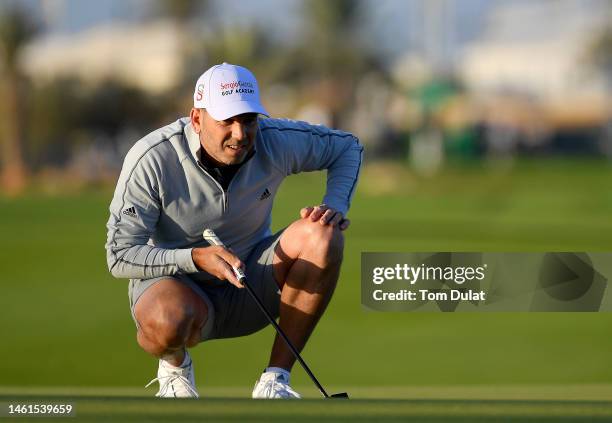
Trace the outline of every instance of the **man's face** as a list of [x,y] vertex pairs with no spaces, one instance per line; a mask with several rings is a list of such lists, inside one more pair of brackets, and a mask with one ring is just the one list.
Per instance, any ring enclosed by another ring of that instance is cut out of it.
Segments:
[[210,158],[219,165],[229,165],[241,163],[252,149],[254,144],[258,126],[257,113],[248,113],[235,116],[223,121],[217,121],[208,114],[205,109],[192,109],[191,114],[192,124],[199,136],[200,142],[203,148]]

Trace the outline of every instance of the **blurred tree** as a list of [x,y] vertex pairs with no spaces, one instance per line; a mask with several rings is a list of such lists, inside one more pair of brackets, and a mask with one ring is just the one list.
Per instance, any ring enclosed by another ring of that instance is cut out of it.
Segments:
[[1,146],[2,166],[0,177],[0,183],[6,192],[10,194],[15,194],[23,190],[27,181],[27,169],[23,154],[23,133],[24,119],[22,101],[26,95],[25,79],[19,66],[20,54],[27,42],[37,33],[38,27],[33,21],[30,14],[20,8],[14,8],[5,11],[0,17],[0,54],[2,62],[0,90],[2,99],[1,127],[3,131],[0,142]]
[[[168,105],[172,96],[153,96],[138,88],[130,86],[118,79],[108,79],[92,86],[87,86],[75,78],[60,78],[45,82],[39,82],[29,92],[26,107],[30,116],[36,116],[36,121],[24,128],[24,136],[28,141],[28,154],[30,169],[35,172],[46,166],[61,167],[70,163],[75,150],[87,144],[105,144],[107,148],[114,148],[116,152],[123,142],[133,143],[135,139],[124,139],[125,135],[131,133],[144,134],[167,122]],[[171,110],[172,118],[176,118],[176,110]]]
[[35,85],[28,95],[26,107],[29,116],[36,116],[36,121],[24,128],[24,138],[28,140],[28,163],[31,171],[35,172],[41,167],[51,162],[55,164],[63,164],[69,156],[70,150],[73,140],[72,134],[78,127],[78,119],[84,113],[83,103],[81,99],[83,88],[79,81],[75,79],[63,78],[46,83]]
[[[181,77],[175,88],[176,92],[182,93],[189,92],[195,81],[191,71],[195,67],[202,68],[204,58],[198,40],[194,40],[192,31],[194,23],[206,18],[210,13],[212,3],[208,0],[157,0],[157,9],[154,18],[160,19],[170,19],[174,24],[176,35],[179,41],[181,57],[183,68]],[[173,103],[173,109],[181,108],[183,104],[183,97],[174,95],[170,99]]]
[[194,18],[197,11],[203,9],[207,9],[209,4],[208,0],[159,0],[159,8],[162,15],[167,16],[171,18],[180,24],[185,24]]
[[152,97],[141,90],[127,85],[117,80],[107,80],[85,92],[80,100],[80,112],[75,126],[87,129],[92,134],[101,135],[110,139],[117,140],[118,135],[127,128],[132,128],[141,131],[154,130],[160,124],[160,117],[164,112],[165,105],[169,97]]
[[592,43],[589,47],[588,55],[592,64],[601,69],[605,77],[609,88],[612,88],[612,25],[608,25],[597,35]]
[[308,94],[316,96],[316,102],[320,104],[330,113],[332,126],[340,126],[341,117],[351,108],[356,84],[366,71],[379,71],[383,68],[378,64],[373,53],[360,39],[360,31],[364,8],[363,3],[357,0],[306,0],[304,4],[305,32],[302,43],[295,50],[289,62],[295,73],[300,74],[305,84],[304,91]]
[[200,51],[206,52],[208,66],[219,63],[226,62],[237,64],[247,67],[254,72],[261,86],[276,79],[286,59],[286,50],[272,41],[265,29],[255,26],[244,26],[242,27],[220,28],[214,38],[208,36],[203,39]]
[[157,13],[152,17],[171,19],[176,25],[177,32],[181,40],[184,69],[182,77],[175,89],[175,93],[188,93],[185,98],[174,95],[175,109],[179,109],[186,104],[190,104],[190,93],[197,77],[207,68],[217,63],[228,62],[243,65],[252,70],[258,77],[259,81],[262,85],[279,75],[287,56],[281,52],[278,45],[273,45],[268,33],[265,29],[252,25],[229,26],[224,24],[223,20],[210,18],[213,13],[213,2],[209,0],[202,1],[184,0],[179,1],[167,0],[158,0]]
[[[334,75],[339,73],[347,66],[353,65],[360,60],[355,50],[359,44],[357,30],[360,17],[360,2],[353,0],[337,0],[333,1],[321,0],[309,0],[304,3],[304,15],[306,19],[306,33],[309,47],[306,52],[308,58],[312,60],[312,66],[320,73],[324,75]],[[349,63],[344,62],[348,59]]]

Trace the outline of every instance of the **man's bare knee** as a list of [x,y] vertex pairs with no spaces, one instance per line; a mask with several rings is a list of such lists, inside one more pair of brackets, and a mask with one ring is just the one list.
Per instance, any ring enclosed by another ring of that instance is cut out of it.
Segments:
[[[343,258],[344,237],[342,231],[338,228],[305,219],[294,221],[285,231],[275,250],[274,265],[274,274],[281,290],[291,269],[295,266],[311,266],[310,272],[315,270],[333,274],[338,273]],[[325,283],[326,278],[316,278],[321,283]]]
[[157,344],[161,349],[170,350],[180,348],[184,346],[190,336],[193,329],[195,317],[195,313],[188,307],[169,305],[158,310],[155,314],[151,313],[141,324],[141,329],[146,337]]
[[340,263],[342,260],[344,245],[344,237],[342,231],[336,226],[322,225],[318,222],[311,222],[306,220],[303,229],[306,234],[303,249],[319,254],[324,258],[328,264]]
[[137,303],[134,312],[140,327],[140,336],[148,341],[148,345],[156,351],[166,351],[194,345],[199,341],[199,331],[206,321],[208,312],[206,305],[190,288],[172,280],[160,282],[146,291],[142,298]]

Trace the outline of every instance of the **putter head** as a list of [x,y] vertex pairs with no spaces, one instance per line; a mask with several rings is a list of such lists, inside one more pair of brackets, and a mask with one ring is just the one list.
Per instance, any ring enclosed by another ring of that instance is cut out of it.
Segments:
[[328,398],[339,399],[349,399],[349,397],[348,393],[344,392],[343,393],[339,393],[333,394]]

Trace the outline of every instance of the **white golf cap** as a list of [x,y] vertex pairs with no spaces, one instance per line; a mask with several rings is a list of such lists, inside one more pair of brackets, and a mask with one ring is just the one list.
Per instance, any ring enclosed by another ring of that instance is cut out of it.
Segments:
[[194,108],[204,108],[216,121],[224,120],[245,113],[256,113],[270,116],[261,103],[257,81],[253,73],[243,67],[226,63],[213,66],[200,76],[196,83],[194,94]]

